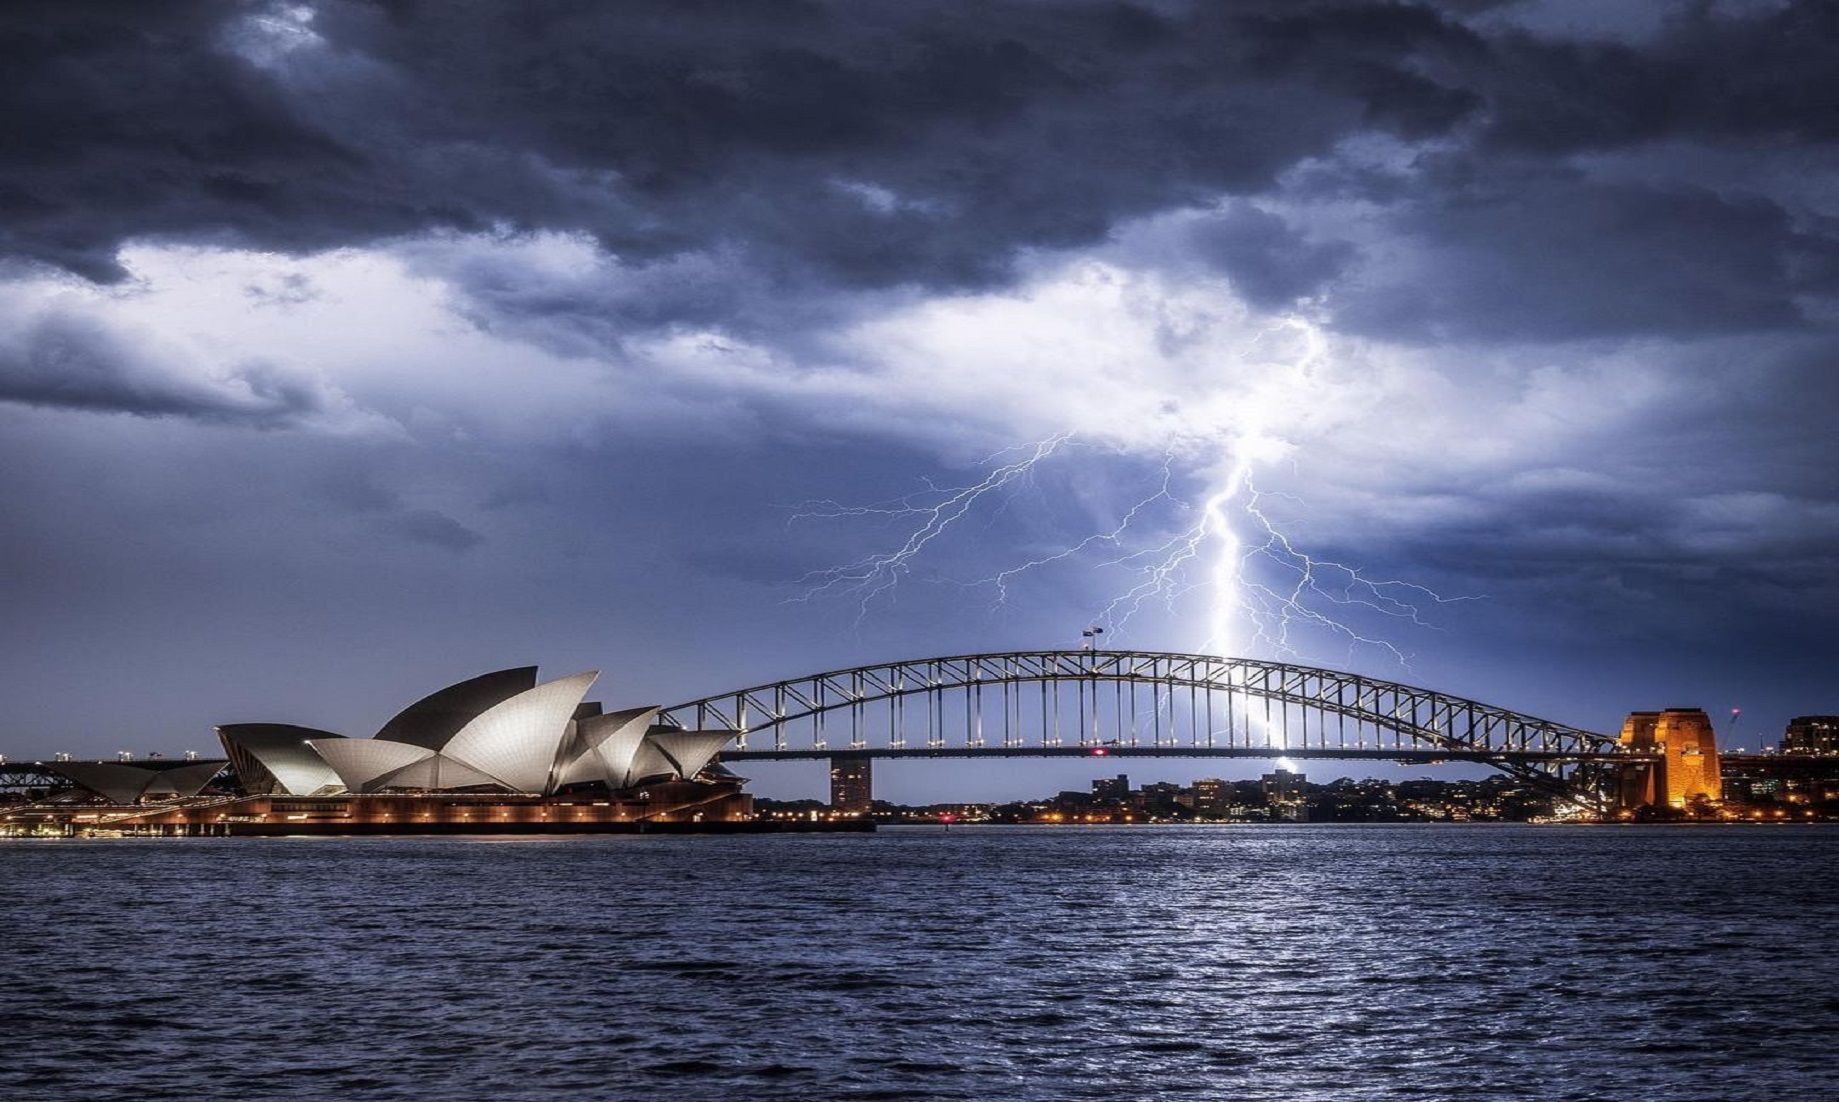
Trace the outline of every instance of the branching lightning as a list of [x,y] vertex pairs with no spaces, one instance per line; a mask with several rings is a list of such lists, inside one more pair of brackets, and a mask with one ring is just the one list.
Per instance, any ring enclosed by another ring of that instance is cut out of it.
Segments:
[[[1290,318],[1273,330],[1302,340],[1302,353],[1261,388],[1237,397],[1230,425],[1186,426],[1164,438],[1158,467],[1145,492],[1119,514],[1114,525],[1067,542],[1056,549],[963,584],[990,589],[995,606],[1009,603],[1014,583],[1030,573],[1077,564],[1122,577],[1126,584],[1094,610],[1093,622],[1114,633],[1152,603],[1197,620],[1200,650],[1216,653],[1300,657],[1303,635],[1335,637],[1349,649],[1373,646],[1405,666],[1410,656],[1391,641],[1355,627],[1356,620],[1370,613],[1427,628],[1421,605],[1475,598],[1447,598],[1415,583],[1370,577],[1353,565],[1312,555],[1281,529],[1253,479],[1255,468],[1287,450],[1274,425],[1325,352],[1321,334],[1305,320]],[[794,511],[793,521],[872,519],[895,527],[896,547],[807,575],[802,599],[843,595],[858,599],[862,615],[891,596],[922,555],[980,509],[998,509],[1045,464],[1072,456],[1129,454],[1129,447],[1069,430],[992,454],[979,466],[980,478],[961,486],[932,486],[906,497],[858,506],[826,500],[806,502]],[[1202,492],[1184,492],[1184,486],[1198,482]],[[1197,595],[1205,613],[1193,611]]]
[[910,573],[914,559],[968,515],[985,498],[997,495],[1012,483],[1028,475],[1071,439],[1072,433],[1062,433],[1030,445],[1002,450],[986,459],[987,472],[980,481],[963,487],[945,488],[930,485],[920,493],[864,506],[851,506],[833,501],[812,501],[801,504],[793,520],[864,518],[880,518],[887,521],[911,521],[911,526],[897,550],[869,555],[848,564],[815,572],[803,579],[810,586],[802,600],[828,595],[857,596],[864,614],[876,599],[890,595],[902,578]]

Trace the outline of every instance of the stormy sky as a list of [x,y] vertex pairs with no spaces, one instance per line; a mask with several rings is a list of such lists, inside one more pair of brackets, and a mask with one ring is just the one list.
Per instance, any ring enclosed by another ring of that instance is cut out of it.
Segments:
[[[1790,715],[1839,711],[1839,432],[1839,5],[1755,0],[1328,2],[416,0],[14,0],[0,16],[0,281],[0,753],[214,750],[210,725],[268,719],[367,735],[401,704],[449,682],[506,665],[606,671],[594,696],[613,706],[674,702],[823,669],[939,654],[1075,646],[1093,624],[1118,648],[1229,651],[1348,668],[1607,731],[1630,709],[1704,706],[1730,745],[1774,742]],[[1018,765],[968,774],[889,765],[879,787],[893,798],[965,798],[1045,792],[1080,778]],[[764,794],[816,794],[819,773],[761,769]]]

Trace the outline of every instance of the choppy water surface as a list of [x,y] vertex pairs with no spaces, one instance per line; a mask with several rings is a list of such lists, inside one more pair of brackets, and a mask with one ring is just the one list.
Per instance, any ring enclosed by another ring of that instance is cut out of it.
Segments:
[[1839,1098],[1839,962],[1838,832],[1819,828],[1333,827],[891,830],[874,836],[622,837],[540,840],[146,840],[0,843],[0,938],[12,967],[0,994],[6,1037],[0,1097],[18,1102],[109,1099],[999,1099],[1301,1098],[1804,1099]]

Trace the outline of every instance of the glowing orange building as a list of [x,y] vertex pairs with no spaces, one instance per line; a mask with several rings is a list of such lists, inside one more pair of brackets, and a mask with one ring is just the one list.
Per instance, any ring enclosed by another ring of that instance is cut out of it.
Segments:
[[1715,732],[1708,714],[1700,708],[1672,708],[1659,712],[1631,712],[1626,719],[1619,740],[1624,748],[1661,754],[1660,760],[1651,766],[1630,766],[1623,771],[1620,800],[1624,807],[1657,806],[1683,808],[1698,797],[1715,803],[1722,800],[1722,786]]

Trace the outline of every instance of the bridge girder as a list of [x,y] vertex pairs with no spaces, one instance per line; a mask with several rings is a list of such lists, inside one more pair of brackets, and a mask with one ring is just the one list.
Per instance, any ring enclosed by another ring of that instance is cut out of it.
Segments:
[[[820,756],[836,752],[887,751],[886,756],[906,756],[908,732],[900,714],[904,701],[927,697],[926,743],[915,755],[990,756],[1063,745],[1059,694],[1069,685],[1078,689],[1078,746],[1127,746],[1135,757],[1158,750],[1178,756],[1272,756],[1400,757],[1400,753],[1346,744],[1345,724],[1393,735],[1391,750],[1484,762],[1533,785],[1598,802],[1592,792],[1604,767],[1647,759],[1621,750],[1614,737],[1406,684],[1329,669],[1263,660],[1162,652],[1057,650],[947,656],[854,667],[756,686],[665,708],[659,721],[687,727],[733,731],[739,746],[729,760]],[[1022,713],[1010,697],[1016,686],[1041,685],[1037,716],[1043,736],[1033,745],[1019,739],[1008,723]],[[984,736],[984,691],[989,688],[1003,694],[1002,743],[992,747]],[[1100,686],[1110,686],[1117,695],[1117,729],[1110,741],[1099,737]],[[964,693],[964,730],[956,745],[945,736],[945,696]],[[864,736],[862,712],[875,704],[889,710],[886,736],[878,744]],[[1151,685],[1154,734],[1149,748],[1140,745],[1142,711],[1135,692]],[[831,748],[825,719],[842,711],[850,714],[847,744]],[[1179,741],[1176,697],[1186,692],[1190,712],[1187,742]],[[1262,702],[1264,716],[1233,714],[1233,701]],[[1222,697],[1229,703],[1223,732],[1214,716],[1214,700]],[[809,746],[793,746],[791,730],[809,724]],[[1202,731],[1196,701],[1204,694],[1208,720]],[[1340,735],[1331,745],[1326,718],[1335,717]],[[770,731],[772,748],[748,745]],[[1125,736],[1125,690],[1129,690],[1129,735]],[[1262,744],[1254,744],[1253,727],[1262,728]],[[1316,721],[1317,739],[1310,739],[1310,718]]]

